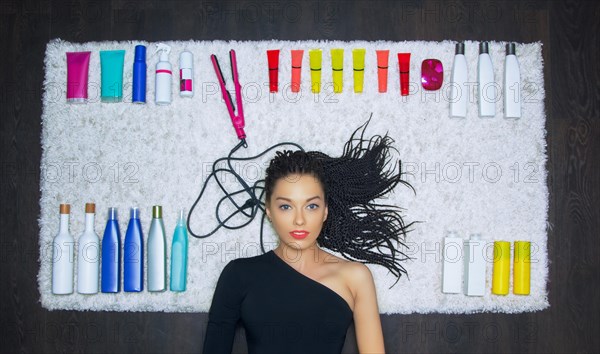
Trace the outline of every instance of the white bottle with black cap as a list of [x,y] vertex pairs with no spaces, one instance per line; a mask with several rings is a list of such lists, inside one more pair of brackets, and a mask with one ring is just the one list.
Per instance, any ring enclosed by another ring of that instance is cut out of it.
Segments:
[[515,54],[515,43],[508,43],[506,46],[506,54],[504,70],[504,108],[505,118],[521,118],[521,91],[520,87],[521,83],[519,63]]
[[466,117],[467,111],[467,105],[469,93],[468,88],[466,85],[468,73],[467,68],[467,62],[464,55],[465,47],[464,43],[456,43],[455,57],[452,69],[450,89],[450,117],[459,117],[463,118]]
[[155,103],[158,105],[167,105],[171,103],[172,83],[172,67],[169,61],[169,54],[171,49],[167,44],[159,43],[156,51],[160,54],[158,63],[156,64],[155,81]]
[[486,42],[481,42],[479,46],[478,73],[478,93],[479,115],[481,117],[495,117],[495,104],[498,97],[497,94],[497,85],[494,79],[494,71],[491,58],[489,54],[489,44]]
[[193,56],[192,52],[186,50],[181,53],[179,58],[180,78],[180,97],[193,97]]

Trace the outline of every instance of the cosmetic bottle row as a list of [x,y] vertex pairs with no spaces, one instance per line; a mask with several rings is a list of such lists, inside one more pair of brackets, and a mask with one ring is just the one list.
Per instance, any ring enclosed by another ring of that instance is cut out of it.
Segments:
[[[487,41],[479,44],[479,56],[477,68],[477,98],[480,117],[492,117],[496,115],[495,104],[501,94],[501,86],[495,82],[493,65]],[[101,102],[122,102],[123,72],[125,50],[100,51],[101,73]],[[450,84],[450,117],[466,117],[469,98],[468,70],[464,43],[457,43]],[[506,118],[520,118],[521,112],[520,71],[514,43],[508,43],[506,47],[506,55],[504,67],[504,114]],[[88,79],[89,63],[91,52],[67,52],[67,102],[84,103],[88,97]],[[171,104],[172,99],[172,67],[169,61],[170,47],[160,43],[155,46],[159,57],[155,72],[155,102],[159,105]],[[133,67],[132,103],[145,103],[147,74],[146,55],[146,46],[136,45]],[[434,91],[442,88],[444,73],[443,65],[440,60],[431,58],[422,60],[420,77],[421,85],[425,90]],[[192,52],[185,50],[179,55],[179,94],[183,97],[194,97],[193,85],[194,77]],[[334,94],[343,92],[344,48],[335,48],[330,50],[331,60],[331,72]],[[366,48],[352,49],[352,65],[355,93],[362,93],[365,79],[365,64]],[[312,93],[320,93],[322,77],[322,49],[311,49],[309,53],[309,67]],[[279,77],[280,49],[267,50],[268,75],[270,92],[279,92]],[[381,94],[387,92],[388,82],[389,50],[376,50],[378,90]],[[408,96],[410,92],[410,65],[411,53],[397,53],[401,96]],[[304,50],[291,50],[291,92],[300,92]]]
[[[467,241],[453,232],[449,232],[445,238],[443,248],[442,293],[462,293],[469,296],[484,296],[486,285],[486,266],[487,262],[486,251],[486,242],[482,240],[479,234],[473,234]],[[513,293],[517,295],[530,295],[530,256],[531,252],[530,242],[524,241],[514,241],[513,274]],[[502,241],[494,241],[494,249],[492,287],[492,293],[496,295],[507,295],[509,291],[510,269],[510,242]],[[464,268],[464,279],[461,278]]]
[[[101,244],[98,236],[94,230],[95,204],[87,203],[85,209],[85,228],[83,233],[78,239],[76,244],[74,238],[69,231],[70,204],[60,204],[60,219],[59,232],[53,240],[52,249],[52,294],[71,294],[74,290],[75,260],[74,251],[77,246],[77,292],[83,294],[96,294],[99,290],[104,293],[116,293],[121,291],[121,271],[123,267],[123,289],[127,292],[141,292],[144,288],[144,257],[147,261],[147,283],[148,291],[165,291],[167,287],[167,251],[165,230],[162,217],[162,206],[153,206],[146,252],[138,208],[131,208],[129,221],[123,247],[121,247],[121,235],[117,215],[117,208],[108,208],[108,218]],[[182,208],[175,228],[171,247],[170,290],[180,292],[186,290],[187,270],[188,237],[184,211]]]
[[[480,117],[494,117],[496,113],[495,103],[499,100],[501,86],[495,82],[492,59],[489,53],[489,44],[482,41],[479,45],[479,53],[477,69],[477,92],[478,112]],[[450,103],[450,117],[457,117],[462,118],[466,117],[469,98],[468,68],[465,56],[465,43],[456,43],[454,63],[452,68],[449,99]],[[519,64],[516,55],[515,43],[507,43],[506,48],[506,55],[504,65],[504,78],[502,94],[504,98],[504,118],[521,118],[521,84]]]
[[[99,52],[101,67],[101,102],[121,102],[123,98],[123,71],[126,50],[104,50]],[[91,52],[66,52],[67,66],[67,103],[86,103],[88,98],[88,77]],[[155,74],[155,104],[160,105],[167,105],[171,103],[172,97],[172,68],[169,58],[171,48],[167,45],[160,43],[156,45],[156,53],[159,53],[159,60],[156,65]],[[132,91],[132,103],[146,104],[146,86],[147,78],[146,47],[138,44],[135,49],[133,68]],[[193,97],[193,54],[187,50],[180,53],[179,60],[179,96],[184,97]]]

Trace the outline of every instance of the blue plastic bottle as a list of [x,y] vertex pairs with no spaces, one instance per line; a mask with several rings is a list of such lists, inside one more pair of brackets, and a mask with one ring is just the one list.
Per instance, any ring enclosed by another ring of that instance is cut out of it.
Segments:
[[121,275],[121,259],[120,261],[121,238],[117,216],[117,208],[111,207],[108,211],[108,218],[102,241],[102,252],[101,291],[104,293],[116,293],[120,291]]
[[188,244],[188,239],[187,228],[185,218],[185,213],[184,209],[180,209],[179,218],[175,228],[172,245],[171,264],[171,268],[170,291],[186,291],[187,266]]
[[139,209],[136,207],[132,207],[130,213],[130,219],[126,233],[124,245],[124,291],[129,292],[139,292],[143,291],[143,237],[140,219],[139,218]]
[[136,45],[135,50],[135,54],[133,68],[132,98],[132,102],[141,104],[146,103],[146,81],[147,75],[146,52],[146,47],[142,45]]

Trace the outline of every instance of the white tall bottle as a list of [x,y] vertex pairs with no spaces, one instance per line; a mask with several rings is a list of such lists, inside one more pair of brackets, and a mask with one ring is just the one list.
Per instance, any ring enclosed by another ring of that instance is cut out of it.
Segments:
[[466,59],[464,55],[465,48],[464,43],[457,43],[451,77],[450,96],[450,117],[459,117],[463,118],[466,117],[467,111],[467,105],[469,94],[469,90],[466,84],[468,79],[467,78],[468,72]]
[[486,287],[485,286],[486,265],[484,251],[484,243],[479,234],[472,234],[469,240],[464,242],[465,255],[464,264],[465,268],[464,279],[464,293],[469,296],[484,296]]
[[169,61],[169,55],[171,48],[165,44],[161,43],[157,45],[157,50],[160,54],[159,61],[156,65],[155,80],[155,103],[158,105],[167,105],[171,103],[172,95],[172,67]]
[[162,207],[158,205],[154,205],[152,211],[153,217],[151,223],[149,232],[147,248],[148,250],[147,258],[148,264],[148,290],[153,292],[166,290],[166,239],[164,226],[162,218]]
[[454,232],[448,232],[447,236],[444,238],[443,253],[442,276],[442,293],[460,293],[462,282],[463,250],[463,239]]
[[521,118],[521,92],[520,87],[521,81],[519,64],[515,52],[515,43],[508,43],[506,46],[506,54],[504,70],[504,108],[505,118]]
[[79,237],[78,242],[77,292],[83,294],[93,294],[98,293],[99,275],[99,266],[100,250],[99,237],[95,232],[94,228],[95,218],[95,203],[86,203],[85,210],[85,228],[83,234]]
[[494,71],[491,58],[489,54],[489,46],[487,42],[481,42],[479,47],[480,51],[478,62],[478,92],[479,114],[480,117],[495,117],[495,105],[497,98],[497,85],[494,80]]
[[73,293],[74,281],[74,238],[69,233],[69,224],[70,204],[60,204],[60,223],[58,235],[53,239],[52,276],[52,294],[69,294]]

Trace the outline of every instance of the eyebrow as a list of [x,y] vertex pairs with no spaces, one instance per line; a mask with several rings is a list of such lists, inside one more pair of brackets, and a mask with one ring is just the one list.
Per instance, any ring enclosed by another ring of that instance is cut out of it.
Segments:
[[[291,202],[292,200],[288,198],[282,197],[277,197],[276,200],[283,200]],[[306,202],[310,201],[314,199],[321,199],[321,197],[319,196],[314,196],[312,197],[307,199]]]

